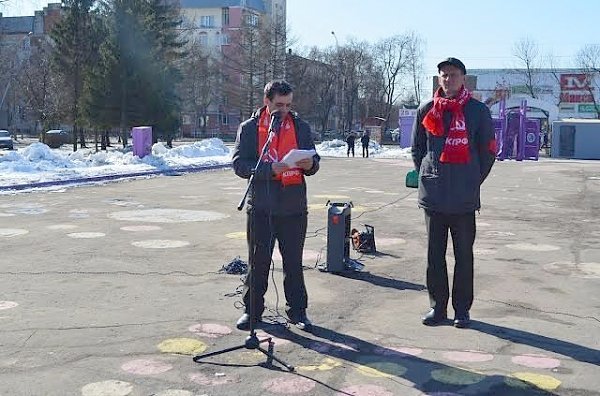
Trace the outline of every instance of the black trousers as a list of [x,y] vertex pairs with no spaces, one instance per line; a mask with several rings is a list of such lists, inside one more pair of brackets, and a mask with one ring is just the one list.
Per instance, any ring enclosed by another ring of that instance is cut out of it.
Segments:
[[355,155],[355,149],[354,144],[347,143],[348,148],[347,149],[347,156],[349,157],[351,151],[353,158]]
[[476,233],[475,216],[474,212],[463,214],[446,214],[425,210],[425,217],[428,239],[427,264],[427,285],[431,307],[440,312],[446,312],[449,298],[449,290],[446,257],[447,243],[449,230],[452,238],[455,260],[454,274],[452,286],[452,305],[455,312],[469,312],[473,302],[473,285],[474,269],[473,247]]
[[363,145],[362,148],[362,157],[367,157],[368,159],[369,155],[369,149],[368,145]]
[[[308,299],[303,275],[302,260],[307,224],[307,214],[303,214],[288,216],[271,216],[266,213],[250,211],[247,218],[247,237],[249,252],[249,271],[244,285],[243,298],[247,313],[260,317],[264,310],[264,296],[268,287],[268,280],[275,240],[277,240],[283,261],[283,276],[284,292],[286,300],[286,312],[299,312],[306,309]],[[254,296],[251,296],[250,289],[253,285]],[[250,313],[250,306],[254,308]]]

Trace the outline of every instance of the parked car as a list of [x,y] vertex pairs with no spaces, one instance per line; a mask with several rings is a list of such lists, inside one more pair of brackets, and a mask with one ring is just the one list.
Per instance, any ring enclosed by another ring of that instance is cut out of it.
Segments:
[[67,131],[61,130],[50,130],[45,133],[44,143],[51,148],[59,148],[63,144],[71,144],[71,135]]
[[6,148],[10,150],[14,149],[14,145],[10,132],[6,130],[0,130],[0,147],[2,148]]

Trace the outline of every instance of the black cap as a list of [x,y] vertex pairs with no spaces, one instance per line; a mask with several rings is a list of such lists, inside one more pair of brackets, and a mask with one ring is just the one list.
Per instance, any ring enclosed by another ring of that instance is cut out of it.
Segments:
[[455,67],[460,69],[463,73],[465,75],[467,74],[465,65],[458,59],[453,57],[449,57],[441,62],[437,65],[438,69],[438,73],[442,67],[447,65],[451,65]]

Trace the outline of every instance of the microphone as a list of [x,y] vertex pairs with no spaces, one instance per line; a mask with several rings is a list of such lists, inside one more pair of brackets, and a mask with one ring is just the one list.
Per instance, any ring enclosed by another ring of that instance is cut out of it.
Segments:
[[269,131],[273,132],[274,134],[278,134],[280,130],[282,121],[281,118],[281,112],[278,110],[274,110],[270,113],[271,117],[271,122],[269,127]]

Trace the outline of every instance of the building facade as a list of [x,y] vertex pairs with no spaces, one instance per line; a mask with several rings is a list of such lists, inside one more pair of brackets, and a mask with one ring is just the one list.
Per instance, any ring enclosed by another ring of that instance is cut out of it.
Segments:
[[[513,69],[468,69],[467,88],[472,90],[474,97],[486,103],[495,115],[499,115],[499,103],[501,99],[505,99],[507,109],[514,109],[520,106],[521,100],[526,99],[528,106],[528,116],[543,119],[548,123],[558,120],[570,118],[595,119],[600,118],[600,75],[586,73],[578,69],[540,69],[532,70],[529,78],[525,70]],[[437,85],[437,77],[434,77],[434,90]]]
[[34,16],[4,17],[0,12],[0,128],[16,133],[16,130],[30,130],[35,129],[35,122],[28,119],[25,109],[25,105],[19,101],[15,86],[17,75],[28,60],[37,43],[42,40],[46,40],[55,24],[61,18],[61,3],[51,3],[40,11],[36,11]]
[[[273,69],[272,63],[278,64],[281,70],[285,70],[285,40],[286,0],[180,0],[180,8],[183,21],[183,29],[190,44],[201,48],[212,60],[218,69],[218,88],[213,94],[207,108],[200,112],[191,107],[192,103],[184,103],[184,110],[182,116],[182,132],[184,136],[234,138],[239,124],[244,118],[248,117],[253,109],[261,105],[262,97],[260,90],[265,82],[275,77],[283,77],[282,72]],[[278,36],[271,36],[268,40],[282,40],[273,53],[265,53],[259,42],[265,39],[260,30],[261,26],[276,26],[283,30]]]

